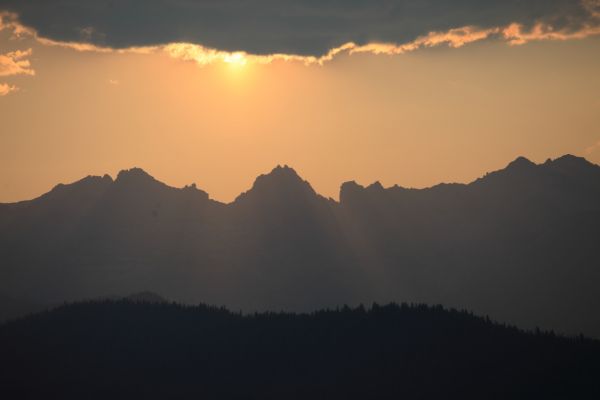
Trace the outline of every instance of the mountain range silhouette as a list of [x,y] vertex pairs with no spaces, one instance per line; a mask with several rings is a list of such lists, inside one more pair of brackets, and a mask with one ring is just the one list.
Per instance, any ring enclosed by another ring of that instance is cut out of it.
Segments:
[[161,183],[139,168],[121,171],[114,180],[109,176],[90,176],[69,185],[59,184],[49,192],[33,200],[0,205],[0,319],[22,314],[26,304],[35,304],[38,308],[75,300],[150,291],[181,302],[222,304],[234,310],[279,310],[304,311],[347,304],[397,301],[420,302],[463,308],[526,328],[537,326],[571,334],[580,332],[600,338],[600,167],[578,157],[567,155],[538,165],[520,156],[506,167],[467,184],[442,184],[426,189],[384,187],[378,182],[365,187],[351,181],[341,185],[339,202],[321,196],[291,168],[282,165],[256,179],[252,188],[227,205],[209,198],[208,194],[193,185],[178,189]]

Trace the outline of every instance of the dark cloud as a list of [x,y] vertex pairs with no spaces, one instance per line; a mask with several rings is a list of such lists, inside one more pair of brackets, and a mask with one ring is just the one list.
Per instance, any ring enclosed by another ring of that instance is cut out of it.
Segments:
[[241,50],[256,54],[282,53],[308,55],[320,55],[346,42],[365,44],[369,42],[385,42],[404,43],[432,31],[441,31],[469,25],[485,28],[508,25],[516,22],[528,27],[540,22],[551,25],[556,30],[574,31],[599,23],[591,7],[598,7],[597,0],[432,0],[173,0],[0,0],[0,8],[18,13],[22,23],[36,29],[40,36],[62,41],[79,41],[118,48],[163,44],[171,42],[188,42],[229,51]]

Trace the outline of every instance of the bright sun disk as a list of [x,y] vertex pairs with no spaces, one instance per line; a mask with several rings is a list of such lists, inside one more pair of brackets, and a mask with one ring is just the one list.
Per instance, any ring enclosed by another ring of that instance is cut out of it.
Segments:
[[247,60],[244,54],[240,52],[236,52],[236,53],[227,54],[223,59],[224,62],[230,64],[240,66],[244,66],[247,62]]

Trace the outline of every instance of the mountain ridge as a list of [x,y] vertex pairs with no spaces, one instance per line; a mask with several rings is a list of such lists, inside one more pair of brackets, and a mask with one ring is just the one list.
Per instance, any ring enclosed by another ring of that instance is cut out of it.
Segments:
[[[51,193],[92,184],[132,184],[136,185],[145,184],[153,184],[171,189],[184,190],[194,190],[204,194],[213,201],[226,205],[234,203],[240,198],[255,190],[259,190],[265,184],[293,182],[300,183],[308,186],[313,193],[338,203],[341,201],[322,196],[313,189],[309,182],[300,177],[294,168],[285,164],[274,167],[270,172],[257,176],[250,188],[237,196],[231,202],[223,202],[212,199],[206,191],[198,188],[195,183],[181,187],[171,186],[158,180],[140,167],[133,167],[119,171],[114,179],[109,174],[99,175],[89,175],[71,183],[60,183],[56,185],[49,191],[31,199],[0,203],[0,205],[11,205],[38,200]],[[406,187],[396,184],[385,188],[379,181],[375,181],[365,186],[353,180],[342,182],[339,192],[340,199],[345,186],[351,186],[372,191],[391,190],[420,191],[434,190],[440,187],[464,187],[479,183],[494,175],[527,171],[533,171],[537,169],[550,169],[564,173],[570,173],[575,167],[581,172],[582,168],[588,168],[587,172],[593,171],[600,174],[600,166],[589,161],[583,157],[567,154],[553,159],[548,159],[542,163],[534,163],[522,155],[507,164],[505,168],[489,172],[478,178],[466,183],[450,182],[441,182],[428,187],[418,188]]]
[[346,181],[340,189],[340,202],[321,196],[291,168],[282,165],[257,178],[251,188],[231,203],[220,203],[193,186],[174,188],[159,182],[140,169],[125,170],[116,180],[106,176],[85,178],[70,185],[64,185],[33,201],[1,205],[0,213],[0,292],[12,298],[28,298],[41,306],[86,298],[99,298],[112,293],[156,292],[181,303],[207,301],[245,310],[283,309],[302,310],[348,304],[397,301],[427,302],[468,309],[525,327],[538,326],[568,333],[582,332],[600,338],[600,272],[597,245],[600,241],[600,167],[572,155],[538,165],[519,158],[502,170],[495,171],[469,184],[442,184],[426,189],[383,187],[379,182],[366,186]]

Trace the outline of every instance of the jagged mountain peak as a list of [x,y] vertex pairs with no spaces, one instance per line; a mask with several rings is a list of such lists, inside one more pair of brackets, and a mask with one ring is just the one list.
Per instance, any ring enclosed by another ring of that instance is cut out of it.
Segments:
[[554,163],[563,163],[567,162],[572,163],[578,163],[587,165],[591,164],[583,157],[581,157],[570,154],[566,154],[564,155],[559,157],[555,159],[550,161]]
[[274,180],[294,182],[305,182],[298,174],[294,169],[285,164],[283,165],[278,165],[274,168],[268,174],[264,174],[257,177],[257,181],[260,179],[265,180],[269,179]]
[[286,165],[278,165],[268,173],[260,175],[256,178],[252,187],[249,191],[241,194],[236,200],[245,198],[256,195],[271,197],[296,197],[300,195],[305,195],[316,196],[316,193],[309,183],[301,178],[294,169]]
[[119,172],[115,181],[116,182],[132,182],[153,181],[157,181],[149,174],[141,168],[137,167],[133,167],[133,168],[122,170]]
[[583,157],[576,156],[571,154],[566,154],[554,159],[547,159],[543,164],[537,164],[524,157],[519,157],[510,163],[508,165],[504,170],[507,171],[525,171],[537,167],[544,169],[557,169],[565,171],[569,171],[578,172],[586,170],[596,169],[600,168],[596,165],[590,162]]
[[97,184],[107,184],[113,182],[112,176],[106,174],[102,176],[94,175],[89,175],[83,178],[71,183],[63,184],[65,183],[60,183],[55,186],[53,190],[60,188],[71,187],[79,187],[92,185]]
[[378,181],[375,181],[366,188],[367,190],[374,191],[381,191],[385,190],[385,189],[382,184]]
[[531,168],[536,166],[536,164],[530,160],[523,156],[519,156],[514,160],[507,165],[506,170],[523,170]]
[[366,187],[361,185],[354,181],[350,181],[342,183],[340,190],[340,203],[346,203],[354,198],[362,194],[375,195],[384,194],[388,189],[384,188],[382,184],[378,181],[376,181]]
[[351,181],[347,181],[343,183],[342,182],[341,189],[342,191],[345,190],[364,189],[364,186],[360,185],[360,184],[353,180]]
[[109,187],[113,183],[113,179],[108,175],[106,174],[102,176],[89,175],[81,179],[74,182],[65,184],[61,183],[57,184],[51,191],[39,197],[39,199],[46,199],[63,198],[61,197],[77,193],[93,193],[99,191],[103,191]]
[[339,200],[341,204],[346,203],[357,195],[363,192],[365,187],[352,180],[342,183],[339,194]]
[[114,182],[114,187],[117,191],[122,192],[120,191],[131,192],[162,191],[170,189],[177,190],[156,179],[141,168],[136,167],[125,170],[121,170],[118,174]]
[[288,186],[301,186],[303,187],[310,186],[307,181],[303,180],[297,173],[294,169],[286,165],[277,165],[270,173],[261,175],[256,179],[254,183],[254,187],[267,185],[272,184]]
[[569,154],[567,154],[562,156],[555,159],[548,159],[543,165],[547,167],[551,167],[555,168],[576,170],[589,169],[596,169],[600,168],[596,165],[590,162],[584,158]]

